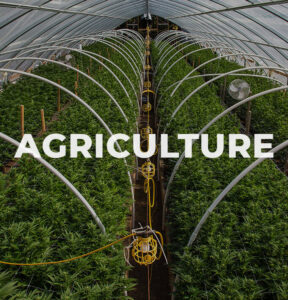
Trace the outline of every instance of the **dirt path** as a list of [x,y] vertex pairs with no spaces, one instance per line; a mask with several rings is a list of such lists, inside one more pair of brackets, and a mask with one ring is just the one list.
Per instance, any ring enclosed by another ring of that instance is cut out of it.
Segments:
[[[135,263],[132,257],[129,262],[133,265],[133,269],[129,273],[129,278],[135,278],[137,283],[136,287],[133,291],[129,293],[129,296],[136,300],[165,300],[171,299],[171,290],[169,281],[170,275],[168,266],[163,256],[162,255],[161,259],[148,266],[141,266]],[[138,180],[135,181],[135,227],[146,226],[148,223],[148,218],[147,195],[144,191],[144,178],[139,171]],[[155,205],[152,210],[152,223],[153,229],[162,233],[165,240],[165,232],[161,229],[162,213],[162,198],[160,182],[157,179],[157,171],[154,178],[156,190]],[[156,117],[153,112],[155,101],[152,93],[149,93],[149,101],[152,105],[152,109],[150,112],[150,119],[149,126],[153,129],[153,133],[157,132],[156,121]],[[140,126],[139,130],[148,125],[147,113],[142,113],[139,122]],[[154,155],[150,160],[157,167],[157,155]],[[138,164],[138,168],[141,168],[141,165],[147,160],[139,159]],[[149,81],[152,81],[152,71],[150,74],[146,74],[145,82],[150,76]],[[167,243],[164,239],[164,245]],[[147,283],[149,279],[150,284]]]

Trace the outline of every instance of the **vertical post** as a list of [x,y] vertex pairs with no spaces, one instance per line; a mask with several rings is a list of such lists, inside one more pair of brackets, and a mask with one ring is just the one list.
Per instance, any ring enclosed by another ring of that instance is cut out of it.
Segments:
[[90,70],[88,66],[87,71],[88,76],[90,76]]
[[20,120],[21,133],[21,137],[25,136],[24,135],[24,105],[21,105],[20,108],[21,113],[20,111],[20,116],[21,122]]
[[75,95],[78,96],[78,83],[79,82],[75,81]]
[[248,102],[248,107],[247,109],[245,127],[246,127],[246,135],[249,135],[251,124],[251,118],[252,114],[251,109],[251,101]]
[[[57,111],[59,112],[61,109],[61,92],[60,88],[58,88],[58,92],[57,103]],[[61,82],[59,78],[57,82],[60,86],[60,84]]]
[[78,73],[79,69],[79,65],[77,65],[77,71],[78,69],[77,74],[77,84],[79,81],[79,71]]
[[46,128],[45,119],[44,109],[41,109],[41,121],[42,129],[42,133],[46,132]]

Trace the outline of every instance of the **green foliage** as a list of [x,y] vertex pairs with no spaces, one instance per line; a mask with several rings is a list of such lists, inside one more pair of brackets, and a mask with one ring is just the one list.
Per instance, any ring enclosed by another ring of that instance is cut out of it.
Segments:
[[[25,155],[18,163],[18,167],[13,169],[6,175],[0,175],[0,236],[1,240],[0,251],[0,260],[23,263],[61,260],[83,254],[103,246],[126,234],[127,217],[131,203],[130,185],[127,174],[127,168],[122,160],[114,159],[105,152],[102,160],[81,158],[73,159],[66,157],[59,159],[52,159],[41,155],[73,183],[96,211],[106,227],[107,235],[103,236],[92,218],[83,205],[67,188],[64,184],[31,157]],[[128,269],[123,258],[123,246],[119,244],[102,252],[70,263],[37,267],[15,267],[0,265],[0,271],[4,279],[0,281],[0,298],[44,300],[53,299],[124,299],[124,291],[133,288],[133,282],[123,276]],[[20,79],[15,85],[9,85],[1,96],[1,131],[19,140],[19,104],[25,104],[26,132],[35,135],[40,131],[40,109],[45,108],[46,117],[48,121],[55,115],[57,96],[57,90],[30,78]],[[79,94],[107,123],[114,133],[121,132],[129,134],[134,131],[135,121],[136,99],[126,79],[121,78],[133,102],[132,106],[124,92],[109,72],[99,69],[99,65],[93,61],[91,75],[108,89],[119,102],[130,120],[127,124],[115,105],[98,87],[80,75]],[[56,121],[48,123],[48,132],[35,138],[40,150],[44,137],[51,133],[59,133],[68,136],[72,133],[83,133],[92,137],[97,133],[103,133],[107,139],[107,133],[96,118],[82,105],[62,93],[62,104],[69,103],[66,109],[56,115]],[[55,81],[59,79],[64,86],[73,91],[77,74],[49,64],[34,70],[37,74]],[[127,74],[137,89],[138,81],[130,73],[130,67],[119,54],[110,51],[111,60],[122,68]],[[12,158],[16,149],[7,147],[7,143],[0,142],[2,164]],[[90,61],[74,52],[73,64],[86,72]],[[89,50],[107,56],[106,46],[96,44],[88,46]],[[69,151],[69,141],[64,141],[65,145]],[[57,142],[52,146],[57,148]]]
[[[288,98],[287,93],[280,92],[272,93],[258,98],[252,101],[251,133],[270,133],[274,134],[274,147],[287,139],[288,125],[287,119],[288,117]],[[226,89],[234,79],[241,78],[249,83],[253,95],[257,94],[263,91],[271,89],[280,85],[276,82],[266,78],[262,78],[242,76],[228,76],[225,84],[225,79],[223,78],[213,83],[219,95],[224,87],[225,85]],[[212,62],[200,68],[199,71],[202,74],[225,73],[242,68],[244,67],[232,61],[223,58]],[[202,50],[190,55],[189,56],[189,61],[197,67],[199,63],[201,64],[218,56],[210,50]],[[283,167],[287,158],[288,151],[287,149],[275,156],[279,161],[279,167]],[[237,108],[236,112],[240,119],[244,122],[246,117],[247,108],[247,104]],[[230,97],[226,91],[224,101],[227,106],[231,106],[237,102]],[[240,73],[251,75],[253,74],[266,75],[267,71],[259,69],[254,72],[250,71],[243,71]],[[183,53],[188,53],[194,50],[200,49],[198,46],[194,45],[185,49]],[[208,80],[212,78],[209,77],[204,77]]]
[[[288,243],[287,235],[288,223],[288,184],[287,179],[270,160],[264,162],[248,175],[229,193],[208,218],[192,248],[186,248],[190,235],[207,209],[224,188],[245,168],[252,163],[253,159],[229,158],[226,150],[221,158],[211,159],[203,157],[198,142],[193,147],[193,159],[184,159],[173,182],[168,201],[168,221],[171,243],[169,247],[173,257],[173,271],[180,276],[176,288],[176,299],[287,299],[286,285],[288,263],[287,259]],[[177,133],[186,133],[197,132],[213,118],[224,110],[217,92],[219,87],[213,85],[198,93],[187,101],[168,128],[167,133],[173,137],[169,145],[172,151],[178,151],[184,148],[183,142],[176,140]],[[165,91],[170,85],[184,77],[193,68],[183,60],[172,68],[164,80],[159,94],[162,98],[159,109],[162,129],[179,103],[198,86],[205,81],[200,77],[184,83],[172,98]],[[227,134],[240,132],[240,124],[236,114],[231,114],[221,119],[208,130],[211,140],[211,150],[216,144],[216,134],[220,133]],[[165,160],[165,177],[167,181],[175,164],[175,160]],[[157,82],[165,70],[160,70],[155,82]],[[154,46],[153,57],[158,57],[157,50]],[[180,56],[176,56],[171,62],[175,61]]]

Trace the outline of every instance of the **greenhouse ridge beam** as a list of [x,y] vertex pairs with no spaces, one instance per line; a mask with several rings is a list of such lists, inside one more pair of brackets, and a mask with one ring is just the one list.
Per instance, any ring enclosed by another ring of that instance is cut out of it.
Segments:
[[90,16],[101,17],[109,18],[113,19],[126,20],[126,18],[123,18],[114,16],[104,15],[92,13],[76,11],[72,10],[62,9],[50,8],[39,6],[30,5],[24,4],[17,4],[6,2],[0,2],[0,7],[8,7],[13,8],[24,9],[41,10],[50,12],[59,13],[71,14],[80,15]]
[[205,12],[201,12],[192,14],[185,15],[172,17],[168,17],[169,19],[173,19],[190,17],[194,16],[205,15],[215,13],[220,13],[229,11],[233,11],[242,9],[246,9],[260,7],[270,6],[274,5],[278,5],[288,3],[288,0],[278,0],[280,1],[276,1],[270,2],[272,1],[267,2],[252,4],[234,7],[226,8],[217,10],[213,10]]

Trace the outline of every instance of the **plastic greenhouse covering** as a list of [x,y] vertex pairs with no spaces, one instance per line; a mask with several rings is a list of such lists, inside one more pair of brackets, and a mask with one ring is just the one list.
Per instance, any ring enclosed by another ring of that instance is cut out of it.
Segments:
[[0,299],[29,299],[33,300],[64,299],[134,299],[138,300],[195,299],[288,299],[288,0],[0,0],[0,295]]

